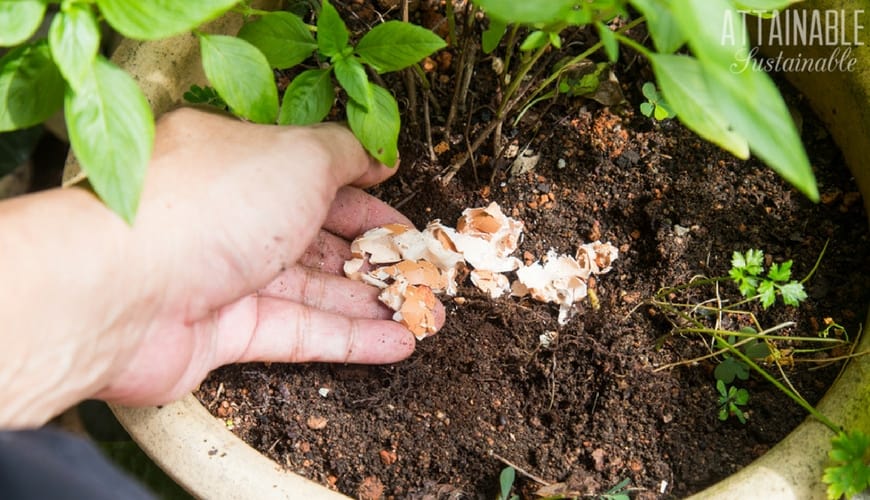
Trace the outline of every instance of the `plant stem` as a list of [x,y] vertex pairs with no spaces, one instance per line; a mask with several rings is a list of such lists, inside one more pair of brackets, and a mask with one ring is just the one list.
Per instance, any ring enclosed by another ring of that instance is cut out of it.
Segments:
[[804,399],[780,382],[757,364],[737,348],[728,344],[728,349],[731,353],[739,358],[769,382],[784,393],[818,420],[829,428],[836,434],[842,431],[841,427],[837,425],[823,414],[817,410]]
[[813,267],[810,271],[800,282],[802,284],[809,280],[816,271],[817,270],[829,244],[830,240],[828,239],[825,243]]

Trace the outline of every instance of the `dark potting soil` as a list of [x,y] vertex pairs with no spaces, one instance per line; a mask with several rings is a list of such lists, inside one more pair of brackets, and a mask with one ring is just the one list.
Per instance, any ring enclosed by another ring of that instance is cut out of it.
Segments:
[[[508,297],[492,300],[467,284],[460,289],[461,304],[444,297],[448,320],[439,335],[420,341],[412,358],[390,366],[294,365],[236,365],[216,370],[196,393],[202,402],[247,442],[288,469],[357,498],[495,498],[499,473],[509,462],[537,479],[518,474],[518,488],[526,498],[545,483],[564,483],[561,492],[598,495],[628,477],[635,498],[681,497],[714,483],[759,457],[805,418],[805,412],[758,376],[736,384],[750,391],[746,423],[719,420],[714,371],[716,359],[654,373],[654,368],[711,352],[701,340],[674,336],[657,349],[656,342],[671,331],[671,323],[644,302],[662,287],[686,283],[694,277],[727,275],[733,250],[762,249],[773,263],[794,259],[793,274],[798,280],[810,271],[827,240],[828,248],[815,275],[805,284],[810,298],[799,306],[755,310],[764,327],[794,321],[780,335],[815,336],[830,316],[855,337],[869,301],[865,281],[870,269],[870,238],[861,198],[831,138],[794,91],[785,88],[818,179],[822,203],[810,203],[757,160],[740,161],[700,139],[673,120],[658,123],[637,113],[642,83],[652,78],[639,60],[625,70],[615,69],[628,103],[607,107],[584,99],[563,99],[532,109],[516,127],[504,125],[503,140],[541,155],[531,172],[510,176],[510,160],[493,160],[492,148],[484,149],[446,186],[439,181],[445,167],[490,120],[495,94],[490,61],[479,61],[468,108],[448,138],[434,131],[437,161],[429,161],[422,125],[403,130],[399,173],[371,193],[399,208],[420,227],[436,218],[453,225],[463,209],[497,201],[508,214],[525,222],[525,235],[518,253],[540,257],[550,249],[572,254],[580,243],[601,239],[621,248],[612,271],[596,280],[600,309],[584,301],[576,318],[560,327],[554,306]],[[841,367],[813,362],[784,367],[789,380],[811,403],[818,401]],[[454,91],[448,63],[431,74],[435,101],[449,102]],[[364,19],[370,3],[337,4],[348,19]],[[721,297],[734,301],[740,297],[732,283],[720,284]],[[408,102],[400,79],[386,81],[404,105]],[[446,109],[432,110],[433,127],[443,122]],[[555,331],[554,341],[545,346],[540,335]]]

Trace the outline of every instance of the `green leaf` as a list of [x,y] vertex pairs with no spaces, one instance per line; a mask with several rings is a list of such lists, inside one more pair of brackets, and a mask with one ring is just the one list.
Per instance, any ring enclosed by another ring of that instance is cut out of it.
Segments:
[[489,27],[482,33],[482,49],[485,54],[490,54],[498,45],[502,39],[506,31],[508,24],[501,20],[493,18],[490,18]]
[[335,8],[330,4],[328,0],[323,0],[320,14],[317,20],[317,42],[319,51],[327,57],[332,57],[341,53],[348,44],[349,38],[349,31]]
[[501,471],[499,480],[500,488],[500,498],[504,500],[508,499],[511,490],[515,479],[515,471],[513,467],[506,467]]
[[786,305],[797,306],[808,297],[802,284],[796,281],[791,281],[793,282],[778,286],[779,290],[782,295],[783,301]]
[[356,52],[364,63],[371,65],[377,72],[381,73],[399,70],[411,65],[440,49],[446,46],[446,42],[440,37],[431,31],[415,25],[398,21],[388,21],[376,26],[363,37],[356,46]]
[[43,41],[18,47],[0,58],[0,132],[30,127],[46,120],[62,106],[65,85],[62,76],[51,57],[47,41]]
[[832,464],[826,468],[822,480],[828,484],[828,498],[835,499],[845,495],[849,498],[862,492],[870,487],[870,437],[860,431],[842,432],[831,440],[831,451],[827,453],[831,460]]
[[121,0],[96,0],[101,12],[112,27],[127,37],[144,40],[150,40],[169,37],[191,30],[206,22],[217,18],[236,4],[239,0],[200,0],[194,1],[158,0],[139,1]]
[[818,201],[819,195],[814,174],[791,115],[776,86],[766,73],[748,68],[735,73],[734,68],[705,65],[706,80],[711,91],[719,97],[716,103],[719,110],[731,124],[735,131],[748,139],[750,150],[812,201]]
[[317,48],[317,44],[308,27],[301,18],[288,12],[278,11],[266,14],[254,21],[246,24],[242,27],[237,36],[247,41],[258,48],[266,57],[273,68],[284,69],[295,66],[309,57]]
[[50,49],[54,60],[62,74],[73,89],[78,88],[84,78],[91,70],[99,50],[101,34],[97,21],[91,9],[88,5],[77,4],[73,3],[56,15],[50,27],[48,36]]
[[154,139],[154,119],[147,100],[133,79],[125,72],[99,55],[90,74],[76,91],[68,90],[65,101],[65,116],[72,148],[95,191],[106,204],[130,225],[134,220]]
[[745,389],[742,388],[735,391],[733,396],[733,400],[736,405],[744,405],[748,403],[749,399],[749,392]]
[[761,359],[765,358],[770,355],[770,348],[766,343],[758,341],[760,342],[751,343],[747,344],[743,349],[743,351],[747,357],[754,359]]
[[736,377],[742,380],[747,380],[749,376],[749,371],[748,366],[744,363],[731,357],[726,357],[716,367],[714,370],[714,377],[719,381],[731,384]]
[[14,46],[26,41],[34,34],[39,27],[45,14],[48,0],[0,0],[0,46]]
[[395,166],[398,158],[398,136],[401,124],[398,105],[390,92],[382,87],[370,83],[373,99],[373,105],[368,111],[351,99],[347,105],[347,114],[350,127],[356,136],[371,155],[383,164],[390,167]]
[[499,19],[508,23],[519,22],[525,24],[547,23],[567,18],[574,10],[575,4],[580,3],[575,0],[554,0],[540,1],[518,0],[477,0],[473,2],[485,10],[490,17]]
[[539,30],[530,33],[525,39],[520,46],[520,50],[528,52],[528,51],[535,50],[546,45],[549,41],[549,37],[546,32]]
[[761,282],[757,289],[757,292],[759,296],[759,299],[764,309],[768,309],[775,301],[776,297],[776,289],[773,282],[765,280]]
[[605,24],[597,21],[596,26],[601,40],[604,45],[605,51],[610,62],[614,62],[618,59],[619,51],[619,45],[616,37],[612,30]]
[[703,73],[702,67],[698,60],[687,56],[659,54],[651,54],[649,58],[655,73],[662,93],[681,121],[701,137],[716,144],[740,158],[749,158],[749,148],[747,140],[741,135],[733,131],[723,113],[719,112],[716,102],[719,97],[709,91]]
[[640,110],[643,115],[648,117],[652,116],[655,110],[655,106],[652,104],[648,102],[644,102],[640,104]]
[[642,93],[650,102],[655,103],[660,97],[654,83],[650,82],[645,82],[642,87]]
[[783,282],[788,281],[791,277],[791,269],[793,261],[789,260],[781,264],[773,263],[767,274],[768,278],[774,281]]
[[656,120],[661,121],[671,117],[673,115],[664,104],[660,102],[655,106],[654,117]]
[[334,64],[334,69],[337,80],[351,98],[368,111],[373,105],[373,99],[371,89],[367,75],[365,70],[361,63],[353,56],[338,58]]
[[[690,48],[701,64],[703,77],[710,94],[716,97],[709,110],[716,109],[735,133],[748,141],[749,148],[770,167],[813,201],[819,198],[815,178],[792,118],[777,88],[767,74],[752,67],[749,55],[747,31],[742,17],[729,0],[689,0],[682,3],[680,9],[670,9],[682,32],[686,34]],[[675,108],[681,119],[685,119],[674,98],[665,91],[665,97]]]
[[233,112],[249,120],[259,123],[274,123],[278,113],[278,101],[277,90],[272,71],[266,58],[257,48],[245,41],[235,37],[220,35],[200,34],[203,68],[208,79]]
[[745,262],[744,269],[748,272],[755,276],[759,276],[763,272],[764,254],[762,250],[756,249],[751,249],[746,252],[744,260]]
[[737,9],[756,12],[763,12],[775,10],[782,10],[802,0],[736,0],[734,3]]
[[686,42],[686,38],[672,14],[670,5],[664,0],[631,0],[632,4],[644,15],[648,29],[658,52],[664,54],[671,54],[681,47]]
[[278,121],[282,125],[306,125],[320,122],[326,117],[332,107],[335,97],[334,89],[331,82],[331,69],[310,69],[296,76],[285,91]]

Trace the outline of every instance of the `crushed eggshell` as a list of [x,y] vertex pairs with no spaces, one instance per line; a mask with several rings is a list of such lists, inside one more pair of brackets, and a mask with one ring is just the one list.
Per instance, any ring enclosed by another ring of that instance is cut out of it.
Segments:
[[[457,294],[458,282],[469,276],[473,284],[495,300],[508,292],[515,296],[530,296],[537,301],[559,304],[559,324],[565,324],[576,312],[575,304],[587,296],[587,281],[591,276],[608,272],[618,256],[618,249],[609,243],[594,242],[580,245],[574,257],[550,250],[542,260],[525,264],[512,254],[517,250],[524,226],[522,222],[505,215],[497,203],[492,202],[487,207],[464,209],[455,229],[434,220],[422,231],[400,224],[392,224],[370,229],[351,243],[352,258],[344,263],[346,276],[382,288],[379,299],[394,311],[393,319],[400,322],[421,339],[435,332],[435,293]],[[505,273],[515,272],[517,279],[512,283]]]
[[473,284],[479,289],[489,294],[491,298],[496,299],[500,297],[511,290],[510,280],[503,274],[494,272],[487,270],[479,270],[475,269],[470,272],[470,278]]

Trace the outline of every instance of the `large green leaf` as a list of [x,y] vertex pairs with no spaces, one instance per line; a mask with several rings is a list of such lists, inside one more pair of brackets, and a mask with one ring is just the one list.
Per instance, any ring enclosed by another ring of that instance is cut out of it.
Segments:
[[394,166],[398,158],[398,136],[401,124],[398,106],[392,94],[384,88],[370,83],[373,99],[373,105],[368,111],[351,99],[347,105],[347,114],[350,127],[356,136],[371,155],[383,164],[389,166]]
[[334,69],[337,80],[351,98],[364,108],[369,110],[373,103],[373,98],[371,89],[365,69],[359,61],[352,56],[338,58],[334,64]]
[[154,119],[147,100],[135,82],[128,74],[98,55],[88,77],[84,78],[77,90],[68,89],[65,101],[65,116],[72,148],[95,191],[108,206],[131,225],[135,217],[154,140]]
[[491,18],[487,29],[483,32],[481,41],[482,49],[485,54],[490,54],[498,45],[502,39],[507,29],[508,23],[495,18]]
[[335,8],[330,4],[328,0],[323,0],[320,14],[317,20],[317,38],[318,48],[321,53],[327,57],[333,57],[343,52],[349,41],[349,31]]
[[282,125],[306,125],[320,122],[326,117],[333,105],[335,94],[332,82],[330,69],[311,69],[299,74],[291,83],[285,91],[278,121]]
[[715,104],[718,97],[709,92],[701,64],[697,59],[682,55],[650,54],[650,60],[662,93],[681,121],[701,137],[716,144],[740,158],[746,159],[749,155],[749,148],[746,138],[732,130],[728,121]]
[[245,24],[239,32],[237,36],[256,46],[266,57],[273,68],[284,69],[292,67],[304,61],[317,49],[317,44],[308,27],[298,16],[288,12],[279,11],[267,14],[252,22]]
[[816,181],[805,150],[790,113],[777,87],[764,71],[754,71],[751,67],[742,71],[733,71],[733,68],[722,67],[717,64],[709,64],[704,67],[707,84],[712,94],[717,96],[716,103],[718,110],[729,122],[737,133],[747,138],[751,150],[769,166],[813,201],[817,201],[819,197]]
[[748,33],[741,14],[733,6],[730,0],[682,0],[678,2],[672,2],[669,10],[680,30],[686,37],[694,55],[703,62],[714,62],[727,68],[731,64],[748,52]]
[[632,5],[636,8],[644,15],[648,29],[656,48],[659,53],[669,54],[674,52],[678,49],[686,42],[686,38],[673,16],[670,8],[665,0],[631,0]]
[[431,31],[415,25],[398,21],[388,21],[376,26],[365,35],[356,46],[356,52],[361,58],[363,62],[370,65],[380,73],[399,70],[417,62],[436,51],[446,46],[446,42]]
[[168,37],[191,30],[204,23],[216,18],[231,8],[239,0],[198,0],[194,1],[158,0],[139,1],[123,0],[96,0],[101,11],[111,26],[125,36],[136,39],[149,40]]
[[34,34],[40,25],[45,14],[48,0],[0,0],[0,46],[12,46],[24,42]]
[[526,0],[475,0],[475,4],[484,9],[488,16],[510,23],[518,22],[524,24],[547,23],[567,18],[574,10],[575,5],[583,3],[577,0],[548,0],[544,1]]
[[[816,182],[801,140],[790,114],[777,88],[767,74],[747,64],[749,60],[747,31],[742,17],[728,0],[684,0],[678,9],[671,9],[694,54],[698,58],[709,93],[715,97],[714,106],[736,133],[747,139],[750,149],[768,165],[812,200],[819,199]],[[678,104],[662,88],[666,98],[675,109]]]
[[249,120],[260,123],[274,123],[278,113],[278,96],[272,70],[265,56],[256,47],[239,38],[222,35],[200,34],[203,68],[208,79],[233,112]]
[[54,18],[49,31],[49,43],[54,60],[67,81],[74,89],[79,87],[83,78],[89,73],[99,50],[100,40],[101,35],[97,21],[89,6],[80,4],[71,4]]
[[65,85],[61,74],[52,60],[47,41],[22,46],[10,52],[0,59],[0,132],[24,128],[43,122],[62,106]]

